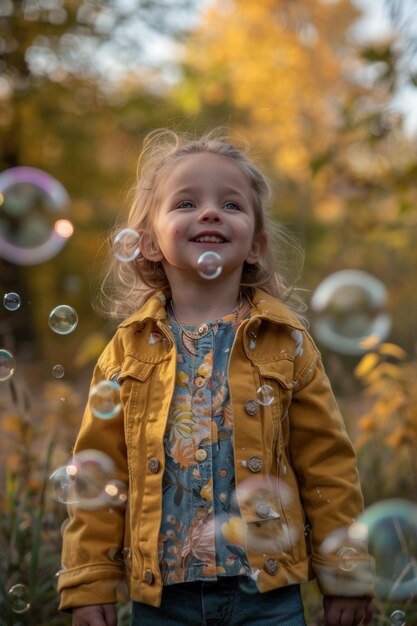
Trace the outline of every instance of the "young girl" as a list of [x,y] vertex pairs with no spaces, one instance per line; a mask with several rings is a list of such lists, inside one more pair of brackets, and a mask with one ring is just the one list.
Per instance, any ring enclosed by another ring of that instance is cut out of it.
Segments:
[[371,621],[372,567],[355,520],[363,506],[354,454],[316,348],[294,308],[296,300],[274,258],[271,221],[266,214],[269,184],[245,153],[214,133],[190,141],[169,131],[154,131],[145,142],[128,227],[140,235],[140,255],[113,260],[112,316],[124,319],[98,361],[92,381],[93,389],[102,380],[118,381],[121,409],[112,419],[100,419],[89,401],[76,444],[74,459],[91,449],[108,456],[115,468],[113,484],[128,484],[127,506],[73,506],[64,535],[63,568],[59,582],[62,610],[72,610],[73,626],[116,626],[116,604],[125,577],[133,603],[131,625],[209,625],[304,626],[299,584],[315,576],[323,594],[326,625],[353,626]]

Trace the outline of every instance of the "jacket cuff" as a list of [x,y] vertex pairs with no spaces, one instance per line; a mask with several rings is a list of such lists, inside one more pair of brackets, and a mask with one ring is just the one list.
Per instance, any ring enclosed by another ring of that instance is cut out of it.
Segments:
[[357,556],[350,562],[341,563],[339,558],[322,558],[315,556],[312,557],[312,567],[317,580],[320,591],[324,595],[351,597],[373,597],[375,594],[375,567],[373,558],[367,554]]
[[77,607],[99,604],[117,603],[123,596],[125,589],[125,577],[122,569],[106,564],[89,564],[84,566],[69,570],[65,570],[59,575],[58,584],[58,591],[61,595],[59,609],[65,612]]

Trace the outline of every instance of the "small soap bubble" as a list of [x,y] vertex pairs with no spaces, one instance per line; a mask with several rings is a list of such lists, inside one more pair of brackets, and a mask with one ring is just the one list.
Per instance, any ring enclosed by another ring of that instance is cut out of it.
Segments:
[[15,371],[16,365],[15,357],[10,352],[5,349],[0,349],[0,382],[3,382],[9,379],[13,375]]
[[394,626],[406,626],[406,615],[404,611],[400,610],[395,610],[391,613],[390,617],[391,625]]
[[132,261],[138,257],[140,253],[140,236],[138,232],[130,228],[125,228],[116,234],[113,240],[113,249],[114,255],[120,262],[128,262]]
[[359,563],[358,558],[358,551],[353,547],[349,546],[347,547],[343,547],[337,552],[338,562],[339,569],[346,572],[354,571],[358,567]]
[[264,406],[267,406],[272,404],[274,400],[273,389],[270,385],[263,385],[257,389],[257,398],[259,403]]
[[71,306],[62,304],[56,307],[50,312],[48,322],[50,328],[56,333],[60,335],[67,335],[74,331],[78,324],[78,316],[76,311]]
[[17,614],[22,614],[28,611],[31,606],[29,600],[29,590],[25,585],[21,584],[17,584],[8,589],[8,599],[10,607],[13,612]]
[[59,379],[64,377],[65,371],[63,366],[59,364],[56,364],[52,369],[52,373],[53,377]]
[[327,276],[314,291],[311,301],[311,306],[314,316],[313,323],[315,335],[325,346],[337,352],[350,355],[359,355],[382,342],[389,334],[391,327],[391,318],[387,311],[387,291],[383,283],[373,276],[365,272],[357,270],[342,270]]
[[197,262],[197,266],[200,276],[208,280],[212,280],[217,278],[221,274],[222,270],[222,260],[219,254],[213,251],[206,251],[200,255]]
[[21,304],[21,300],[20,295],[14,292],[4,294],[3,303],[5,308],[10,311],[15,311],[20,308]]
[[90,403],[92,414],[101,419],[110,419],[116,416],[121,411],[120,387],[117,382],[110,380],[103,380],[92,387],[90,394]]

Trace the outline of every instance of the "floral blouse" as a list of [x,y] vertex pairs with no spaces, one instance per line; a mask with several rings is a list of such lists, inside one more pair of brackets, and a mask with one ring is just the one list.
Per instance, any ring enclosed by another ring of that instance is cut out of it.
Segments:
[[251,571],[244,548],[227,540],[222,531],[231,518],[240,517],[239,507],[234,497],[235,482],[232,431],[233,427],[233,416],[227,380],[228,359],[238,325],[249,314],[250,304],[245,300],[238,313],[198,326],[186,326],[184,330],[171,316],[170,325],[178,347],[176,382],[164,440],[166,464],[163,480],[163,507],[159,541],[160,566],[164,585],[200,580],[216,580],[218,576],[250,575]]

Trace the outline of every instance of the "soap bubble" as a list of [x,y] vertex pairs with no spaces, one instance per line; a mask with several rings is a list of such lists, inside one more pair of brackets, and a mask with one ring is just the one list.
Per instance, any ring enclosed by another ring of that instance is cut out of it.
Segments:
[[212,280],[217,278],[221,274],[222,270],[222,260],[219,254],[213,251],[206,251],[200,255],[197,262],[197,266],[200,276],[208,280]]
[[365,272],[357,270],[342,270],[327,276],[314,291],[311,301],[311,307],[314,313],[313,325],[317,339],[327,347],[343,354],[356,355],[364,353],[371,337],[373,341],[372,345],[378,344],[388,336],[391,328],[391,319],[386,310],[387,302],[387,292],[383,283],[373,276]]
[[74,505],[82,509],[92,510],[107,506],[112,500],[105,488],[114,480],[114,463],[108,455],[98,450],[84,450],[77,453],[66,466],[58,468],[49,478],[51,495],[54,499],[61,503]]
[[400,610],[394,610],[390,616],[390,618],[391,626],[406,626],[406,615],[404,611]]
[[368,539],[368,550],[375,560],[376,576],[376,590],[379,597],[394,600],[403,600],[417,596],[417,504],[402,499],[392,499],[379,502],[371,506],[357,519],[366,528]]
[[358,552],[356,548],[350,546],[339,548],[337,553],[338,561],[338,565],[340,570],[348,572],[357,569],[359,563],[358,556]]
[[77,500],[74,488],[74,479],[72,475],[70,466],[61,466],[55,470],[49,479],[49,491],[52,498],[58,502],[64,504],[75,504]]
[[15,311],[20,308],[21,304],[21,300],[20,296],[16,293],[15,292],[5,293],[3,300],[3,303],[5,308],[10,311]]
[[103,380],[92,387],[90,394],[90,404],[92,413],[97,417],[103,419],[110,419],[116,416],[121,411],[120,388],[117,382],[110,380]]
[[259,403],[264,406],[267,406],[272,404],[274,400],[273,389],[270,385],[263,385],[257,389],[257,398]]
[[65,371],[63,366],[59,364],[56,364],[52,369],[52,373],[53,377],[59,379],[64,377]]
[[367,541],[368,536],[367,529],[364,525],[354,521],[350,526],[339,527],[328,534],[320,546],[321,553],[326,556],[335,556],[338,568],[344,571],[353,571],[358,567],[360,559],[360,555],[366,553]]
[[21,584],[16,584],[8,590],[8,599],[10,608],[14,613],[18,614],[22,614],[28,611],[31,606],[29,600],[29,590],[25,585]]
[[140,249],[139,245],[140,241],[140,236],[138,232],[130,228],[125,228],[118,232],[113,239],[113,247],[114,255],[120,262],[128,262],[132,261],[138,257],[140,253]]
[[59,305],[52,310],[49,315],[48,323],[51,329],[56,333],[62,335],[67,335],[74,331],[78,324],[78,316],[75,310],[71,306],[62,304],[64,305]]
[[0,349],[0,382],[3,382],[9,379],[14,374],[16,366],[15,358],[10,352],[5,349]]
[[[72,224],[67,220],[62,219],[69,206],[69,196],[61,183],[44,171],[30,167],[16,167],[3,171],[0,175],[0,256],[10,262],[20,265],[33,265],[41,263],[50,259],[59,253],[73,232]],[[62,226],[63,220],[71,224],[71,228]]]

